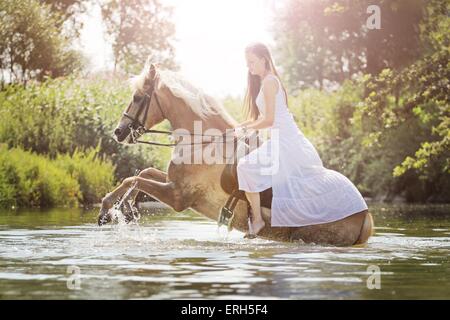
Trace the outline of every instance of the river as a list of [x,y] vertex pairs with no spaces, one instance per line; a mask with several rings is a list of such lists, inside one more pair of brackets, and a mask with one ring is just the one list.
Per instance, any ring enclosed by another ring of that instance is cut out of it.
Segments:
[[375,233],[366,247],[350,247],[344,248],[293,243],[282,243],[258,239],[246,240],[238,230],[227,233],[225,228],[218,230],[216,223],[190,210],[178,213],[168,209],[153,209],[141,218],[139,225],[112,225],[101,227],[96,226],[96,210],[64,209],[0,211],[0,299],[224,299],[450,299],[450,205],[408,205],[368,204],[376,225]]

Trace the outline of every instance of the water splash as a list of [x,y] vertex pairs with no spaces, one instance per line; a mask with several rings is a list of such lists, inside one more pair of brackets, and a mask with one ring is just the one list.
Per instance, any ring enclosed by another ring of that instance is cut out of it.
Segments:
[[228,242],[229,238],[230,231],[226,226],[226,232],[224,233],[220,231],[224,229],[219,226],[218,224],[216,231],[218,237],[220,241],[227,242]]
[[[119,201],[110,209],[108,213],[109,213],[113,221],[117,222],[118,225],[127,225],[126,216],[122,211],[122,207],[124,209],[127,204],[130,209],[130,214],[133,215],[133,222],[137,223],[140,218],[140,216],[137,210],[135,211],[133,209],[133,207],[132,200],[127,200],[132,191],[135,190],[137,183],[135,182],[125,193]],[[135,214],[136,211],[137,217]]]
[[[154,234],[149,235],[145,234],[139,224],[140,214],[133,204],[133,199],[128,199],[130,195],[136,187],[137,183],[134,183],[125,193],[122,197],[108,212],[114,224],[111,225],[111,231],[113,231],[111,235],[114,239],[110,239],[112,242],[133,243],[133,245],[139,246],[151,240],[154,240]],[[133,218],[127,220],[126,214],[132,215]],[[127,206],[129,211],[130,212],[124,213],[123,210],[127,210]]]

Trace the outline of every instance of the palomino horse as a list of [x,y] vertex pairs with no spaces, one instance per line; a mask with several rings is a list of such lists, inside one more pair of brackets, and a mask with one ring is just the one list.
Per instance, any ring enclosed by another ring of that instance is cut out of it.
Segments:
[[[157,68],[154,64],[150,64],[135,78],[133,99],[124,113],[114,133],[118,142],[134,143],[136,133],[145,128],[149,129],[166,119],[169,121],[173,130],[185,129],[189,132],[194,132],[194,122],[201,121],[202,129],[216,128],[223,133],[228,129],[233,128],[236,123],[216,101],[207,95],[203,94],[184,80],[177,80],[177,74]],[[109,210],[117,200],[125,194],[130,187],[135,186],[134,195],[141,191],[168,205],[178,212],[190,208],[217,222],[221,208],[230,196],[220,187],[220,178],[226,164],[193,164],[175,163],[174,154],[168,166],[167,173],[154,168],[145,169],[137,176],[126,178],[118,187],[103,198],[98,221],[100,225],[110,221]],[[281,241],[294,241],[342,246],[366,243],[372,233],[373,225],[372,216],[367,210],[353,214],[341,220],[323,224],[299,227],[270,227],[270,208],[261,208],[266,225],[257,235],[262,238]],[[239,201],[236,207],[232,227],[243,232],[248,231],[247,202]]]

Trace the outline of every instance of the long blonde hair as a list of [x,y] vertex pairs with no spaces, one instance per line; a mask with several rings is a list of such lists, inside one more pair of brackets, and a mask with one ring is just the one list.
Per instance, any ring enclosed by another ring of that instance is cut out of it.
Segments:
[[[260,113],[256,104],[256,98],[261,88],[261,78],[257,75],[252,75],[249,70],[248,75],[247,88],[244,100],[244,110],[246,119],[256,120]],[[271,55],[268,48],[264,43],[256,42],[252,43],[245,48],[245,52],[250,52],[260,58],[265,58],[265,66],[267,70],[269,70],[280,79],[273,62]],[[287,104],[287,93],[285,88],[281,82],[280,83],[283,89]]]

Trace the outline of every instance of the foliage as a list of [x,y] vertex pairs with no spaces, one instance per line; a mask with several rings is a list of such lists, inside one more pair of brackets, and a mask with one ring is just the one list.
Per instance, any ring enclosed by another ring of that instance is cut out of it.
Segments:
[[66,154],[59,154],[54,162],[56,166],[62,169],[76,179],[79,185],[81,193],[80,202],[87,204],[98,203],[105,194],[111,191],[111,190],[114,185],[114,169],[115,169],[110,160],[106,160],[98,156],[99,148],[100,144],[96,149],[92,149],[87,152],[83,152],[76,150],[72,155]]
[[371,92],[367,97],[365,106],[359,115],[364,122],[368,134],[366,142],[376,147],[387,147],[400,137],[404,137],[403,145],[398,147],[396,154],[403,156],[393,169],[393,175],[403,181],[406,188],[415,184],[420,184],[421,188],[414,188],[421,194],[408,196],[423,200],[433,195],[438,196],[450,187],[450,87],[450,70],[449,65],[450,55],[447,47],[421,59],[400,73],[394,73],[387,68],[380,76],[373,78],[367,78],[367,89]]
[[[354,0],[307,0],[303,1],[289,0],[284,7],[277,12],[274,23],[274,34],[277,41],[276,54],[278,62],[283,69],[283,76],[291,93],[296,94],[297,90],[309,87],[326,88],[343,82],[363,73],[376,74],[386,67],[396,70],[406,66],[420,56],[422,48],[419,36],[419,24],[424,18],[424,11],[426,0],[412,0],[408,1],[394,0],[390,1]],[[379,5],[381,13],[381,29],[370,30],[366,26],[366,22],[371,14],[367,13],[367,8],[371,5]]]
[[80,15],[84,13],[89,9],[88,2],[84,0],[40,0],[50,6],[51,10],[61,16],[61,18],[56,26],[64,31],[64,35],[69,39],[74,39],[79,37],[83,26],[83,22],[80,18]]
[[41,156],[15,148],[8,150],[5,145],[0,145],[0,207],[13,207],[73,206],[77,205],[80,194],[79,184],[76,179],[67,172],[57,166],[46,157]]
[[132,72],[137,73],[141,68],[143,62],[150,56],[151,62],[156,62],[165,67],[173,69],[176,67],[174,60],[174,48],[171,41],[175,33],[175,29],[174,24],[170,22],[172,11],[171,7],[163,5],[157,0],[131,0],[126,2],[118,0],[105,0],[102,6],[102,15],[113,47],[114,57],[114,70],[120,67],[127,72]]
[[83,59],[80,53],[70,49],[68,39],[61,34],[61,30],[57,26],[63,23],[61,16],[56,12],[52,11],[49,5],[44,4],[37,0],[1,0],[0,5],[0,70],[2,74],[2,84],[6,82],[19,82],[25,84],[31,79],[43,80],[46,76],[56,77],[74,72],[82,67]]

